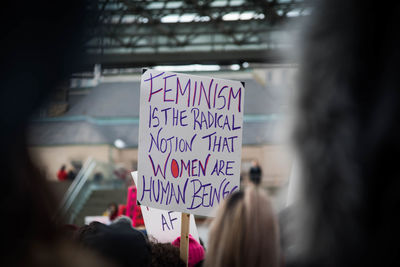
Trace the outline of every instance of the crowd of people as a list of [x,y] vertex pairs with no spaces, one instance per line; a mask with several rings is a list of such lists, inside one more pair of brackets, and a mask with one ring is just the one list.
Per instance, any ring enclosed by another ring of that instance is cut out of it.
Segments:
[[[278,223],[268,197],[262,188],[251,184],[245,189],[232,194],[220,208],[217,216],[212,223],[209,235],[209,243],[207,249],[193,237],[189,234],[188,257],[188,267],[209,266],[269,266],[274,267],[281,266],[282,261],[280,251]],[[80,228],[68,229],[69,240],[118,267],[141,266],[163,267],[186,266],[185,262],[180,257],[180,236],[170,243],[160,243],[151,236],[147,236],[146,231],[133,227],[131,218],[124,215],[112,218],[110,226],[99,222],[93,222]]]
[[[213,266],[398,266],[399,220],[395,213],[400,202],[397,156],[400,152],[399,130],[400,106],[400,76],[397,71],[400,58],[400,35],[394,27],[400,9],[399,4],[385,5],[373,1],[337,0],[323,0],[315,6],[303,36],[305,40],[300,60],[299,86],[294,141],[303,180],[302,196],[295,206],[290,207],[296,222],[295,238],[285,241],[283,245],[293,247],[290,262],[285,255],[286,247],[281,248],[278,223],[267,197],[260,188],[250,187],[229,197],[221,207],[211,227],[209,243],[204,258],[195,264]],[[73,72],[73,67],[79,58],[80,31],[84,17],[84,1],[71,1],[54,15],[47,10],[54,4],[48,1],[24,3],[24,9],[20,9],[20,2],[11,3],[1,9],[0,24],[6,37],[1,42],[7,48],[1,60],[0,120],[2,127],[0,142],[2,149],[0,164],[2,172],[0,202],[3,206],[0,235],[5,246],[0,251],[0,266],[177,266],[182,265],[177,256],[177,250],[169,245],[152,244],[143,234],[136,231],[122,219],[109,226],[94,223],[73,233],[65,228],[62,220],[53,220],[56,203],[44,179],[33,162],[26,145],[29,119],[53,89]],[[7,15],[14,14],[17,9],[19,21],[11,25]],[[381,20],[378,14],[386,14]]]

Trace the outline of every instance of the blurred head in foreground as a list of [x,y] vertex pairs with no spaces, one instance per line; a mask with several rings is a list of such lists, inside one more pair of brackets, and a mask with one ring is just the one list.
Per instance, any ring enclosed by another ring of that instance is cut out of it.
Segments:
[[[322,0],[313,10],[310,22],[306,25],[304,35],[305,41],[300,68],[300,93],[298,98],[297,123],[295,130],[295,142],[301,166],[302,177],[304,185],[300,227],[297,232],[299,241],[297,245],[299,260],[310,266],[391,266],[398,262],[400,218],[395,213],[400,204],[400,186],[398,156],[400,152],[400,79],[398,64],[400,60],[400,32],[392,27],[397,24],[400,7],[399,2],[389,7],[375,1]],[[370,14],[383,14],[380,18]]]
[[[0,124],[2,128],[0,132],[0,146],[2,150],[0,154],[0,186],[2,190],[0,201],[5,208],[2,212],[0,234],[2,241],[6,246],[0,250],[0,266],[9,266],[79,266],[80,253],[76,254],[75,248],[61,241],[59,230],[52,218],[57,209],[57,205],[44,178],[33,163],[27,148],[27,134],[30,118],[54,89],[68,79],[70,75],[75,69],[82,42],[82,30],[85,2],[72,0],[62,8],[55,8],[54,2],[50,1],[31,2],[33,1],[10,2],[0,8],[0,28],[4,34],[1,41],[3,53],[0,60]],[[11,19],[6,15],[14,14],[18,10],[18,15]],[[79,257],[70,257],[74,253]]]
[[91,224],[84,226],[79,230],[77,238],[83,246],[97,253],[120,267],[143,267],[150,266],[151,260],[151,252],[149,243],[145,236],[139,231],[133,228],[131,219],[123,215],[111,224],[107,225],[97,222],[92,222]]
[[151,242],[150,244],[152,257],[151,258],[151,267],[184,267],[186,266],[182,259],[180,257],[180,252],[179,248],[169,243],[163,243]]
[[261,189],[254,186],[249,186],[243,191],[237,192],[231,195],[221,206],[217,216],[211,226],[205,262],[205,266],[212,266],[216,267],[227,266],[262,266],[275,267],[279,265],[279,237],[277,224],[271,204],[268,197]]

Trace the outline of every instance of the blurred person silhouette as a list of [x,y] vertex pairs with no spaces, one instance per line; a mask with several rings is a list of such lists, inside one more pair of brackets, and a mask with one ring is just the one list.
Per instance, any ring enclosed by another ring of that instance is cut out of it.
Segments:
[[256,185],[259,185],[261,182],[262,175],[262,171],[257,160],[253,160],[252,163],[249,173],[250,181]]
[[72,170],[69,170],[67,174],[67,178],[69,181],[73,181],[75,178],[77,174],[75,170],[71,169]]
[[84,226],[79,229],[77,237],[80,243],[85,247],[92,250],[120,267],[143,267],[150,266],[152,260],[150,244],[145,236],[139,231],[133,228],[131,219],[126,216],[121,216],[109,225],[107,225],[97,222],[93,222],[88,225]]
[[115,203],[113,202],[109,204],[106,210],[103,214],[103,216],[108,216],[110,220],[110,221],[114,221],[118,216],[118,205]]
[[296,265],[309,266],[399,266],[400,218],[396,213],[400,203],[400,183],[398,159],[400,152],[400,78],[398,65],[400,61],[400,33],[396,28],[400,7],[400,3],[396,2],[388,6],[380,2],[374,1],[325,0],[316,2],[310,19],[305,25],[303,35],[305,42],[301,55],[300,74],[300,90],[297,100],[296,121],[294,136],[303,182],[301,201],[297,214],[299,222],[296,237]]
[[1,149],[0,162],[1,173],[0,184],[1,191],[0,202],[3,206],[0,234],[3,246],[0,252],[0,266],[107,266],[107,264],[62,238],[61,223],[57,223],[51,219],[57,210],[57,204],[44,178],[33,162],[27,148],[27,133],[30,119],[56,86],[66,80],[73,71],[80,56],[80,48],[83,36],[81,31],[84,15],[84,1],[70,1],[61,8],[54,8],[54,2],[50,1],[35,2],[31,1],[13,2],[4,3],[0,11],[0,26],[2,31],[1,46],[3,52],[0,61],[0,123],[2,127],[0,134],[0,145]]
[[94,178],[93,178],[95,183],[100,183],[102,180],[103,182],[104,176],[102,172],[97,172],[94,174]]
[[151,252],[152,256],[151,263],[151,267],[185,267],[186,265],[180,257],[180,252],[179,248],[169,243],[150,242]]
[[59,181],[64,181],[68,179],[68,174],[66,170],[66,166],[64,165],[63,164],[57,173],[57,177]]
[[276,267],[280,265],[280,255],[278,225],[269,199],[265,192],[260,188],[254,185],[250,185],[243,191],[239,191],[234,193],[221,205],[215,218],[210,228],[208,245],[205,259],[204,266],[209,267],[218,267],[227,266],[231,267],[248,266],[260,266]]

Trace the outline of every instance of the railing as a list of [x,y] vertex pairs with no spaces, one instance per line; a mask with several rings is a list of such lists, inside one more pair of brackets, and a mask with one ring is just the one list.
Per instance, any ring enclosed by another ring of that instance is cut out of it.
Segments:
[[114,166],[108,163],[104,163],[96,161],[91,158],[88,158],[79,172],[65,194],[62,201],[57,214],[58,218],[62,218],[69,223],[73,223],[76,217],[79,213],[94,190],[99,189],[112,189],[124,187],[125,182],[117,177],[114,173]]
[[85,183],[90,174],[94,167],[94,161],[92,158],[88,158],[81,169],[80,170],[70,186],[64,196],[59,209],[61,213],[62,216],[65,216],[65,214],[69,209],[71,206],[73,201],[76,196],[80,191],[82,187]]

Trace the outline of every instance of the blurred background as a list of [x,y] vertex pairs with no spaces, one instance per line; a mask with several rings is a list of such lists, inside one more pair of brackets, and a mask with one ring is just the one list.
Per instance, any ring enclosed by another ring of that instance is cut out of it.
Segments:
[[[243,187],[250,182],[250,169],[253,161],[257,160],[262,171],[261,186],[271,194],[277,212],[286,205],[290,176],[294,175],[292,158],[289,153],[288,138],[289,113],[296,88],[298,34],[303,21],[312,11],[308,0],[211,0],[193,1],[99,0],[88,1],[86,6],[84,56],[69,80],[60,85],[44,106],[39,109],[31,120],[29,139],[30,152],[61,202],[61,209],[71,224],[84,225],[85,217],[107,214],[110,203],[116,203],[121,213],[127,200],[127,187],[133,184],[130,172],[136,170],[138,154],[139,102],[140,77],[142,68],[148,68],[244,81],[246,85],[245,96],[241,178]],[[197,217],[200,229],[203,218]]]

